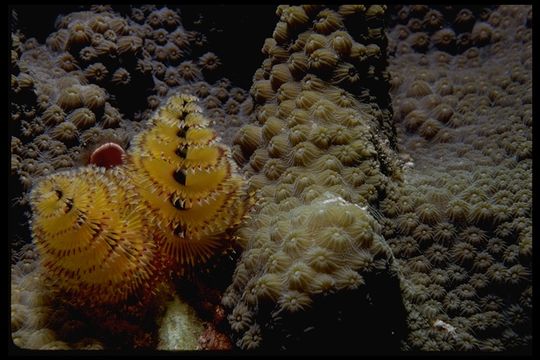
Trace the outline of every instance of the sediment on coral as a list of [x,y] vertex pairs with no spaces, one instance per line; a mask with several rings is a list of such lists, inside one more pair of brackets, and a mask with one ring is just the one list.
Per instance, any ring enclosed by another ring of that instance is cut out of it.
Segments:
[[160,338],[156,349],[169,351],[174,350],[196,350],[198,343],[198,339],[203,331],[204,327],[194,310],[187,304],[177,297],[167,304],[167,310],[163,317],[162,322],[159,327],[160,331],[159,336]]

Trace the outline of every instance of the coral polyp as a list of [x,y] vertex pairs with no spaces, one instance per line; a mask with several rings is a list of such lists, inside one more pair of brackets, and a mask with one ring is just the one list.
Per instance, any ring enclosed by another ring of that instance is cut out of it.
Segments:
[[245,213],[245,187],[243,179],[238,173],[228,148],[220,143],[216,132],[208,128],[208,120],[204,117],[195,97],[186,95],[172,96],[165,105],[149,121],[150,129],[141,133],[134,139],[130,154],[132,176],[138,192],[152,213],[152,219],[160,229],[158,236],[163,240],[162,251],[173,259],[180,267],[197,265],[206,261],[213,255],[229,246],[232,237],[225,233],[240,223]]
[[32,228],[34,241],[40,254],[45,273],[53,282],[73,296],[74,301],[93,303],[117,303],[124,300],[137,289],[142,288],[155,273],[154,261],[156,247],[152,240],[144,236],[147,226],[144,214],[136,210],[135,191],[120,180],[124,176],[119,169],[113,172],[90,166],[90,167],[56,173],[44,179],[33,189],[30,196],[33,211]]

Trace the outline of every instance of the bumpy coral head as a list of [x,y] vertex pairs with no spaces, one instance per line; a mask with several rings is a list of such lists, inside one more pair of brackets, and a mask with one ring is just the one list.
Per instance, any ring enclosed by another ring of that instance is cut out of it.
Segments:
[[56,173],[42,179],[32,190],[30,196],[33,216],[31,224],[33,239],[40,254],[45,276],[61,289],[66,291],[76,303],[116,303],[124,300],[136,290],[146,285],[155,272],[153,243],[144,237],[145,222],[140,212],[133,211],[135,202],[131,195],[133,191],[128,184],[118,185],[120,180],[126,176],[120,168],[115,173],[93,166],[84,168]]
[[229,247],[233,238],[231,232],[242,220],[246,211],[246,190],[245,181],[238,173],[228,147],[220,143],[218,135],[211,129],[207,128],[208,120],[203,116],[196,97],[185,95],[178,95],[170,98],[164,106],[159,109],[149,121],[149,129],[140,134],[133,140],[130,155],[136,187],[150,209],[160,229],[158,235],[162,241],[161,248],[165,255],[170,256],[181,270],[207,262],[211,257],[216,256]]

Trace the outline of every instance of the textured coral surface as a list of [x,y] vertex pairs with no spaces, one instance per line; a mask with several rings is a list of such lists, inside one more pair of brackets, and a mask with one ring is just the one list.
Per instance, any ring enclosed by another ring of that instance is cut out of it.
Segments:
[[[296,336],[294,327],[312,328],[317,334],[338,325],[312,324],[309,318],[297,319],[297,325],[280,325],[281,319],[310,308],[332,293],[376,288],[377,279],[366,283],[364,276],[375,272],[397,277],[389,247],[379,236],[379,227],[370,212],[386,194],[387,186],[400,172],[392,145],[394,140],[387,97],[376,97],[377,92],[389,86],[386,81],[385,34],[380,32],[384,24],[384,7],[374,6],[342,6],[334,10],[315,6],[280,6],[276,12],[280,19],[271,38],[266,39],[262,50],[268,57],[255,75],[251,93],[257,103],[254,122],[241,128],[234,142],[245,173],[251,175],[250,189],[257,191],[258,203],[240,233],[245,249],[234,274],[232,284],[224,295],[223,304],[232,310],[229,321],[239,347],[245,349],[274,347],[277,342],[283,348],[295,348],[294,344],[286,344],[286,337]],[[366,22],[367,28],[356,29],[358,22]],[[323,306],[319,311],[330,311]]]
[[[469,350],[492,351],[524,349],[532,343],[531,333],[532,177],[532,123],[531,30],[528,26],[529,6],[501,6],[496,9],[442,9],[419,12],[411,6],[401,8],[398,14],[409,13],[409,36],[396,26],[390,36],[392,43],[399,49],[409,43],[420,30],[412,30],[410,25],[424,13],[424,27],[430,15],[442,11],[446,16],[439,31],[460,32],[459,21],[466,14],[475,14],[468,23],[471,42],[464,50],[454,43],[443,49],[431,46],[420,52],[402,53],[390,59],[393,86],[392,91],[395,120],[400,149],[411,165],[405,173],[405,183],[381,205],[386,226],[383,232],[394,253],[407,280],[403,284],[410,333],[404,343],[404,349],[433,351],[442,350]],[[456,14],[454,22],[448,20]]]
[[[248,19],[207,8],[214,17],[195,16],[197,7],[131,6],[96,5],[64,9],[46,32],[27,31],[24,8],[11,9],[10,175],[11,322],[12,343],[23,349],[87,349],[252,350],[355,354],[435,351],[528,352],[532,346],[532,6],[361,5],[284,5],[256,10],[259,18]],[[251,85],[239,87],[223,76],[252,79]],[[215,27],[233,21],[241,33]],[[261,54],[250,53],[255,43]]]

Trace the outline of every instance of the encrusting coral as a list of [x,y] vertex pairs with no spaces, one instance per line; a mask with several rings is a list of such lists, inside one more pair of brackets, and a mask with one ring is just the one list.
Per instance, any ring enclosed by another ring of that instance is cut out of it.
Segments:
[[[510,173],[521,189],[531,189],[530,173],[523,172],[530,164],[529,154],[521,158],[517,147],[503,145],[513,141],[524,144],[531,141],[530,128],[526,128],[522,118],[530,107],[528,96],[530,89],[526,81],[499,74],[506,68],[522,72],[530,71],[530,66],[517,55],[528,45],[527,35],[519,39],[515,32],[525,24],[526,7],[501,6],[497,8],[452,9],[452,7],[436,7],[425,14],[404,5],[397,14],[397,23],[406,23],[401,16],[411,19],[407,25],[411,34],[421,30],[411,28],[415,19],[423,19],[421,25],[431,36],[432,44],[423,49],[423,54],[410,52],[404,43],[407,36],[400,24],[390,32],[389,48],[399,56],[390,59],[390,71],[397,80],[391,92],[394,100],[396,126],[401,152],[411,157],[411,166],[405,172],[406,183],[400,186],[401,190],[388,196],[401,206],[405,197],[414,199],[414,212],[419,221],[407,223],[403,215],[386,210],[384,223],[402,230],[407,230],[407,234],[392,233],[387,239],[397,250],[395,254],[403,269],[404,304],[409,309],[408,326],[412,335],[402,343],[405,350],[473,350],[492,351],[524,349],[531,343],[530,328],[515,326],[507,313],[500,314],[499,319],[493,319],[485,302],[495,297],[505,309],[516,305],[530,283],[530,258],[518,256],[518,237],[527,238],[531,220],[523,221],[523,227],[514,228],[511,224],[519,219],[520,213],[530,213],[530,201],[513,207],[509,200],[519,203],[517,192],[510,192],[511,185],[505,178]],[[418,283],[427,267],[434,282],[442,287],[436,296]],[[453,330],[443,338],[430,334],[440,321]],[[442,26],[449,26],[433,33],[433,28],[427,28],[431,21],[442,21]],[[521,88],[522,99],[513,101],[512,86]],[[502,23],[485,24],[503,14],[510,17]],[[504,336],[511,332],[520,334],[520,339]],[[425,141],[418,141],[417,132]],[[501,94],[509,101],[502,101]]]
[[[387,183],[400,176],[400,170],[392,145],[393,141],[387,98],[370,95],[386,86],[383,60],[367,56],[364,64],[350,58],[353,46],[366,46],[384,54],[384,43],[347,32],[341,15],[328,9],[308,13],[305,6],[280,6],[277,12],[281,17],[272,38],[266,40],[262,52],[269,56],[263,65],[263,80],[256,77],[250,93],[258,104],[255,109],[257,117],[240,129],[234,143],[240,147],[244,173],[250,175],[250,191],[257,191],[258,203],[249,220],[242,225],[238,234],[244,249],[232,281],[223,298],[223,303],[231,312],[229,319],[238,346],[245,349],[268,348],[274,342],[289,342],[283,337],[292,336],[298,340],[296,331],[313,323],[304,317],[298,323],[274,324],[278,320],[293,314],[307,313],[335,295],[358,291],[375,291],[364,277],[376,271],[397,278],[390,249],[379,234],[378,225],[368,210],[385,197]],[[370,7],[359,7],[354,14],[362,18],[372,11],[376,14],[371,19],[374,28],[379,25],[375,8],[385,11],[375,5]],[[293,49],[293,44],[298,34],[305,34],[305,45]],[[365,92],[361,95],[355,84],[357,75],[364,80]],[[292,340],[286,347],[294,348],[300,344]],[[366,102],[358,101],[360,95]]]

